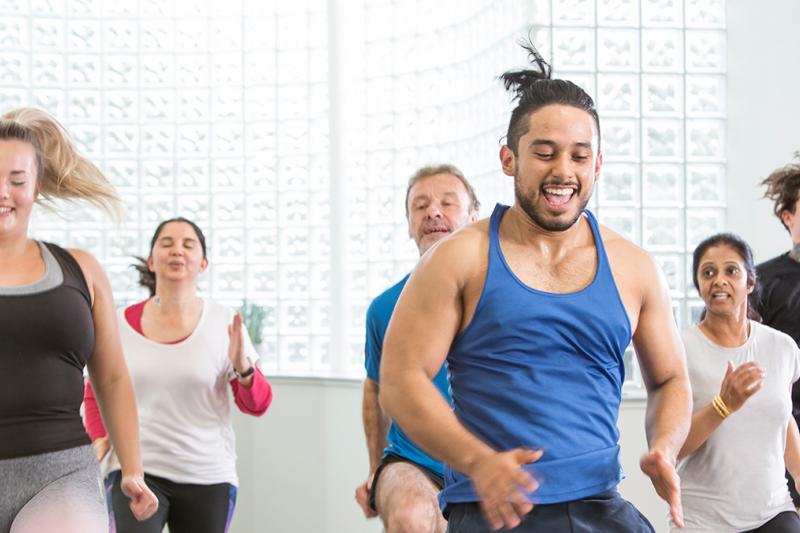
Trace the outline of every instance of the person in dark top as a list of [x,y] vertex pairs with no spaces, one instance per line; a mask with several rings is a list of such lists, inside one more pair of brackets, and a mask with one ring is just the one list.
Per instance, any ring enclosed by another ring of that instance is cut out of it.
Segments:
[[132,386],[122,355],[110,285],[99,263],[85,251],[39,242],[28,237],[29,218],[36,202],[60,199],[86,201],[113,211],[119,200],[113,187],[92,163],[78,155],[58,121],[38,109],[22,108],[0,116],[0,476],[4,487],[0,494],[0,533],[15,531],[58,531],[62,533],[106,533],[108,524],[99,468],[79,413],[83,395],[83,368],[88,366],[115,445],[121,458],[124,489],[136,518],[143,519],[155,513],[159,501],[144,483],[139,447],[137,410]]
[[[790,335],[800,346],[800,213],[797,208],[800,201],[800,151],[797,151],[794,162],[776,170],[760,183],[767,188],[764,196],[772,201],[774,214],[781,222],[791,238],[792,247],[789,251],[762,263],[757,266],[757,271],[762,287],[762,293],[758,308],[764,324]],[[793,416],[800,423],[800,386],[796,382],[792,391]],[[800,507],[800,496],[795,488],[795,482],[789,483],[795,507]],[[787,478],[791,479],[787,472]]]

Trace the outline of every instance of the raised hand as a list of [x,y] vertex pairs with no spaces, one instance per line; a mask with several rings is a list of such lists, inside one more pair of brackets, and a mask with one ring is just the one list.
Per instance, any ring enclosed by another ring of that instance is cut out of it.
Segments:
[[528,495],[536,490],[540,484],[521,466],[540,460],[544,451],[518,448],[510,451],[497,453],[481,458],[474,463],[468,473],[473,482],[480,501],[480,506],[485,519],[492,530],[497,530],[504,527],[510,529],[520,524],[523,517],[532,510],[533,506],[528,499]]
[[673,522],[679,527],[684,527],[680,488],[680,479],[676,471],[674,462],[667,459],[666,455],[661,450],[652,450],[640,458],[640,468],[650,479],[658,495],[670,505],[670,511]]
[[754,361],[747,362],[734,369],[733,363],[729,360],[726,371],[720,390],[720,395],[725,404],[732,413],[740,409],[745,402],[753,395],[761,389],[765,375],[765,369],[761,367]]
[[243,326],[242,316],[237,312],[232,321],[228,326],[229,343],[228,348],[228,356],[234,368],[240,372],[244,372],[249,368],[251,364],[244,353]]
[[157,498],[153,492],[149,489],[141,475],[123,475],[121,482],[121,489],[124,495],[130,499],[129,506],[135,518],[139,521],[143,521],[151,517],[157,511],[159,503]]

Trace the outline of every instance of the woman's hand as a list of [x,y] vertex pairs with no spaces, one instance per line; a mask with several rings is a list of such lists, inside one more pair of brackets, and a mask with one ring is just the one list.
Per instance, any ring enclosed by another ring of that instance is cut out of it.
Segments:
[[98,462],[101,462],[105,457],[109,451],[111,446],[110,441],[108,435],[97,438],[92,442],[92,446],[96,457]]
[[753,395],[761,389],[766,374],[764,368],[758,366],[756,362],[752,361],[744,363],[735,369],[732,362],[728,361],[727,369],[720,390],[720,395],[725,404],[732,413],[740,409],[745,402]]
[[228,348],[228,357],[233,367],[241,375],[251,368],[252,364],[246,356],[244,352],[243,323],[241,315],[237,312],[232,321],[228,326],[229,343]]
[[135,518],[139,521],[143,521],[151,517],[157,511],[159,503],[157,498],[153,492],[148,488],[142,475],[123,475],[121,482],[121,489],[124,495],[130,499],[130,508]]

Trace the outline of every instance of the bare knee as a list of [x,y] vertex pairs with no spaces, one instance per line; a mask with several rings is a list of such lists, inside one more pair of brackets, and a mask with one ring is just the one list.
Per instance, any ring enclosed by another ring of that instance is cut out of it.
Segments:
[[391,507],[382,516],[387,533],[443,533],[445,529],[445,523],[435,499],[411,495],[395,499]]

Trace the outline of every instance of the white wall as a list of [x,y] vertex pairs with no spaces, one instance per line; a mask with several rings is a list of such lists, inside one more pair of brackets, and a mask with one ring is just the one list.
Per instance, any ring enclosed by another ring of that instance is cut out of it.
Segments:
[[757,261],[762,261],[789,249],[791,242],[786,232],[772,213],[771,202],[760,198],[764,190],[756,184],[773,170],[789,162],[793,153],[800,148],[800,37],[797,24],[800,19],[800,3],[796,0],[729,0],[727,13],[728,31],[728,175],[728,204],[727,217],[729,229],[743,236],[752,245]]
[[[240,416],[236,419],[241,483],[239,502],[232,532],[248,533],[257,531],[335,533],[380,532],[378,523],[364,520],[353,498],[353,490],[366,474],[367,462],[360,421],[360,384],[348,381],[274,378],[275,402],[269,412],[259,421]],[[800,70],[797,56],[800,51],[800,33],[795,26],[800,18],[800,3],[796,0],[728,0],[728,228],[750,241],[759,262],[789,248],[788,236],[771,213],[769,202],[759,199],[762,193],[756,183],[773,169],[788,162],[794,150],[800,149]],[[659,532],[666,531],[666,506],[658,500],[648,480],[638,470],[638,458],[645,448],[643,401],[624,402],[619,421],[623,466],[628,476],[619,488],[653,523]]]

